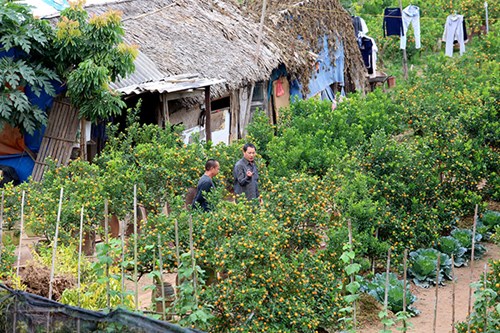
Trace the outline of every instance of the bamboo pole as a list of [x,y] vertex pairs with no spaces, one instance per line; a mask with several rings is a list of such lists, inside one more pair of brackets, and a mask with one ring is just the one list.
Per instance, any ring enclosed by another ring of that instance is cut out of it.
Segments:
[[1,260],[2,255],[3,237],[3,220],[4,202],[4,190],[2,190],[1,200],[0,207],[0,262]]
[[484,2],[485,14],[485,22],[486,34],[490,33],[489,32],[489,24],[488,9],[488,5],[487,1]]
[[189,227],[190,247],[191,257],[193,273],[193,286],[195,301],[196,306],[198,305],[197,288],[197,278],[196,265],[194,252],[193,235],[193,230],[192,217],[193,216],[189,215]]
[[[483,285],[484,290],[486,290],[487,286],[487,273],[488,265],[486,262],[484,265]],[[487,332],[488,326],[488,315],[485,315],[484,318],[484,331]],[[488,299],[488,295],[486,293],[485,295],[486,299]],[[486,300],[486,305],[488,302],[488,300]]]
[[[349,241],[350,249],[352,252],[353,248],[353,244],[352,227],[351,221],[352,220],[348,219],[348,229]],[[353,304],[353,321],[354,329],[356,329],[357,323],[357,304],[356,299]],[[353,283],[355,280],[354,274],[351,274],[350,278],[350,282]],[[351,266],[353,264],[353,260],[351,258],[350,262]]]
[[78,307],[80,307],[80,301],[81,289],[80,291],[81,285],[81,262],[82,252],[83,232],[84,208],[84,205],[82,205],[81,210],[80,222],[79,231],[79,237],[78,258],[78,265],[77,280],[78,300]]
[[166,313],[165,293],[163,277],[163,262],[161,248],[161,235],[159,232],[158,237],[158,248],[159,262],[160,282],[162,301],[162,306],[163,312],[162,314],[163,320],[166,320],[166,316],[165,311]]
[[134,273],[135,295],[135,309],[137,312],[138,308],[138,267],[137,260],[138,262],[137,243],[137,239],[138,235],[137,230],[137,186],[138,185],[134,184]]
[[125,227],[125,220],[124,220],[120,222],[121,228],[121,263],[122,261],[121,268],[121,293],[120,295],[121,299],[121,303],[122,305],[124,301],[125,283],[125,273],[124,269],[125,255]]
[[57,251],[57,245],[60,219],[62,206],[63,192],[64,192],[63,188],[61,188],[60,195],[59,205],[57,214],[56,225],[53,248],[52,258],[52,262],[50,275],[49,286],[49,293],[48,297],[51,301],[52,299],[53,288],[53,284],[55,265],[55,259]]
[[470,329],[470,317],[472,305],[472,289],[471,284],[473,281],[474,266],[475,244],[475,237],[477,221],[478,211],[478,206],[477,203],[475,207],[474,218],[472,236],[471,255],[470,272],[469,285],[468,306],[468,313],[467,317],[468,323],[467,330],[469,333]]
[[[108,206],[108,199],[105,199],[104,204],[104,212],[105,232],[104,230],[105,236],[106,256],[108,256],[109,237],[109,233],[108,226],[109,228],[108,213],[109,215]],[[106,293],[107,291],[106,299],[106,303],[108,310],[110,307],[110,283],[109,278],[110,280],[109,271],[109,264],[107,261],[106,266]]]
[[440,255],[438,252],[437,258],[436,277],[435,299],[434,308],[433,328],[433,332],[436,333],[437,316],[438,300],[439,283],[440,269],[440,264],[441,266],[440,259]]
[[[180,261],[179,241],[179,240],[178,222],[176,218],[174,221],[175,233],[175,245],[176,255],[177,267],[177,271],[179,271],[179,268],[181,264]],[[177,283],[175,284],[179,285],[179,279],[177,274],[177,280],[176,278]],[[177,301],[177,292],[175,292],[175,298]]]
[[456,290],[456,285],[455,272],[455,268],[454,255],[451,256],[452,264],[451,262],[452,270],[452,325],[451,323],[452,329],[452,333],[455,333],[455,310]]
[[24,208],[25,196],[25,192],[23,189],[22,194],[21,208],[20,217],[20,229],[19,246],[18,244],[19,249],[18,253],[17,264],[16,274],[19,278],[20,266],[20,262],[22,251],[21,253],[22,247],[22,242],[24,218]]
[[[389,277],[390,266],[391,256],[391,249],[389,246],[387,258],[386,275],[385,289],[384,296],[384,312],[387,313],[388,309],[388,297]],[[388,330],[387,329],[387,327],[385,323],[384,324],[384,331]]]
[[[406,249],[404,250],[403,265],[403,271],[404,269],[403,276],[403,312],[406,312],[407,308],[406,300],[407,294],[407,260],[408,250]],[[407,332],[407,326],[406,319],[405,321],[404,319],[403,324],[402,332]]]
[[266,10],[267,0],[263,0],[263,1],[260,20],[259,27],[258,39],[257,41],[256,52],[255,61],[257,65],[260,55],[260,48],[264,23]]
[[[403,76],[406,81],[408,78],[408,64],[406,48],[402,50],[403,54]],[[399,0],[399,5],[401,13],[403,12],[402,5],[402,0]]]

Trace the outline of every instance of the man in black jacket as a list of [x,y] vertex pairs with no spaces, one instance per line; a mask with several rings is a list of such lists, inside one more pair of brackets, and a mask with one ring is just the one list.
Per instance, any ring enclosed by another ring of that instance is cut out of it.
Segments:
[[192,206],[193,208],[200,207],[206,212],[210,211],[211,207],[204,196],[204,192],[209,192],[215,187],[212,178],[218,174],[220,167],[219,162],[213,159],[209,159],[205,165],[205,172],[203,176],[199,180],[197,187],[197,192],[193,201]]

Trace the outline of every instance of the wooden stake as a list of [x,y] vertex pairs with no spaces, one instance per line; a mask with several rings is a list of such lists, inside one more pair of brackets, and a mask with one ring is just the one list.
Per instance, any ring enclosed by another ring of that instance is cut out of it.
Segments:
[[138,308],[138,267],[137,260],[138,262],[137,243],[137,239],[138,235],[137,228],[137,186],[138,185],[134,184],[134,236],[134,272],[135,294],[135,309],[137,312]]
[[19,278],[20,264],[22,245],[23,227],[24,221],[24,208],[25,196],[25,192],[23,189],[22,194],[22,196],[20,218],[20,229],[19,246],[18,244],[19,249],[17,261],[17,268],[16,273]]
[[[388,297],[389,277],[390,268],[391,254],[391,247],[389,247],[388,252],[387,258],[386,275],[385,289],[384,298],[384,310],[387,314],[388,308]],[[384,325],[384,331],[388,330],[387,329],[385,322]]]
[[84,205],[82,205],[81,210],[80,222],[79,231],[79,237],[78,258],[78,265],[77,280],[78,300],[78,307],[80,307],[80,302],[81,292],[80,287],[81,289],[81,262],[82,252],[83,232],[84,208]]
[[121,299],[121,303],[122,305],[124,301],[125,283],[125,273],[124,269],[125,255],[125,237],[126,223],[124,219],[120,224],[121,226],[121,263],[122,261],[121,268],[121,296],[120,294]]
[[191,257],[193,273],[193,286],[195,301],[196,306],[198,305],[197,290],[197,278],[196,265],[194,252],[193,237],[193,230],[192,217],[190,214],[189,219],[189,227],[190,247]]
[[[105,199],[104,204],[104,215],[105,231],[104,229],[105,237],[105,242],[106,248],[107,250],[108,249],[109,243],[109,234],[108,225],[109,227],[108,216],[109,212],[108,211],[108,201],[109,200]],[[106,263],[106,289],[107,293],[106,300],[107,308],[110,309],[110,290],[109,263]],[[106,254],[105,255],[107,256],[109,252],[106,250]]]
[[471,284],[473,281],[474,266],[475,244],[475,237],[477,221],[478,211],[478,206],[476,203],[475,209],[473,227],[472,236],[471,255],[470,272],[469,285],[468,306],[468,316],[467,314],[468,322],[468,333],[470,330],[470,317],[472,306],[472,289]]
[[175,240],[176,256],[177,266],[180,266],[180,259],[179,240],[179,236],[178,223],[177,219],[174,220],[175,236]]
[[257,65],[258,63],[258,62],[260,55],[260,48],[262,36],[262,32],[264,24],[266,10],[267,0],[263,0],[260,22],[259,27],[259,31],[257,43],[255,61]]
[[[402,50],[403,54],[403,76],[406,81],[408,78],[408,68],[407,61],[408,63],[407,56],[406,48]],[[402,5],[402,0],[399,0],[399,5],[401,13],[403,12]]]
[[[486,262],[484,265],[483,285],[484,290],[486,290],[487,286],[487,272],[488,266]],[[484,331],[487,332],[488,332],[488,315],[485,315],[484,318]],[[488,296],[487,294],[485,295],[486,299],[486,305],[488,302]]]
[[[406,305],[407,289],[407,260],[408,250],[406,249],[404,250],[403,265],[403,271],[404,269],[403,276],[403,312],[406,312],[407,304]],[[407,332],[407,324],[405,319],[403,322],[403,327],[402,332]]]
[[[351,221],[352,220],[348,219],[348,229],[349,241],[350,249],[352,252],[353,248],[353,244],[352,227]],[[354,329],[356,329],[357,323],[357,304],[356,299],[353,304],[353,321]],[[355,281],[355,277],[354,274],[351,274],[350,278],[350,282],[353,283]],[[353,264],[353,260],[351,258],[350,262],[351,266]]]
[[455,272],[455,268],[454,255],[451,256],[452,264],[451,262],[452,270],[452,333],[455,333],[455,309],[456,289],[456,285]]
[[165,314],[166,310],[165,305],[166,307],[165,298],[165,293],[163,277],[163,264],[161,246],[161,235],[159,232],[158,237],[158,246],[159,262],[160,282],[162,301],[162,307],[163,311],[162,316],[163,320],[166,320],[166,316]]
[[52,301],[53,285],[54,276],[55,264],[55,260],[56,256],[59,227],[61,212],[62,206],[63,192],[63,188],[61,188],[60,195],[59,205],[58,210],[56,223],[56,227],[53,246],[52,262],[50,275],[49,286],[49,293],[48,298]]
[[437,316],[438,298],[439,285],[440,267],[440,255],[438,252],[437,258],[436,277],[436,281],[435,298],[434,311],[433,328],[433,332],[436,333]]

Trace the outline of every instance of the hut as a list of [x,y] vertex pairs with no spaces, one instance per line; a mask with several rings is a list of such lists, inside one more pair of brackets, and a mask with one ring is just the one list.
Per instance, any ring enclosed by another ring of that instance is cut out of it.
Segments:
[[[154,63],[159,72],[165,76],[177,76],[191,73],[218,81],[210,87],[210,103],[205,102],[205,98],[184,96],[166,101],[160,93],[129,95],[127,99],[132,105],[138,98],[148,97],[153,102],[144,103],[147,108],[156,108],[152,104],[163,103],[169,122],[174,125],[181,123],[188,129],[187,134],[201,131],[208,138],[212,132],[214,142],[230,142],[244,136],[246,126],[250,120],[252,112],[258,108],[268,110],[267,89],[267,82],[273,70],[282,63],[281,48],[274,43],[271,30],[263,31],[259,39],[259,24],[251,19],[247,19],[235,5],[229,2],[206,0],[129,0],[90,5],[85,7],[90,14],[100,14],[110,10],[122,11],[122,19],[127,41],[138,46],[141,52]],[[151,114],[150,122],[156,122],[154,112],[147,111]],[[212,125],[211,130],[205,129],[205,123]],[[208,115],[211,119],[207,123],[207,109],[212,110]]]

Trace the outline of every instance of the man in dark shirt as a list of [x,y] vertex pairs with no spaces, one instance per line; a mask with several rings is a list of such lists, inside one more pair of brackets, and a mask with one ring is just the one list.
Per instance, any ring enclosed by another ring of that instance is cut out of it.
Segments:
[[205,165],[205,172],[203,176],[199,180],[197,187],[197,192],[193,201],[192,206],[193,208],[198,207],[202,207],[203,211],[207,212],[211,210],[211,208],[204,196],[204,192],[209,192],[215,187],[213,183],[212,178],[218,174],[220,167],[219,162],[213,159],[209,159]]
[[250,143],[246,143],[243,147],[243,158],[241,159],[235,164],[233,172],[234,178],[234,190],[237,195],[244,193],[247,199],[250,200],[259,198],[260,196],[258,188],[258,181],[259,177],[257,168],[254,162],[254,160],[256,153],[256,149],[254,145]]

